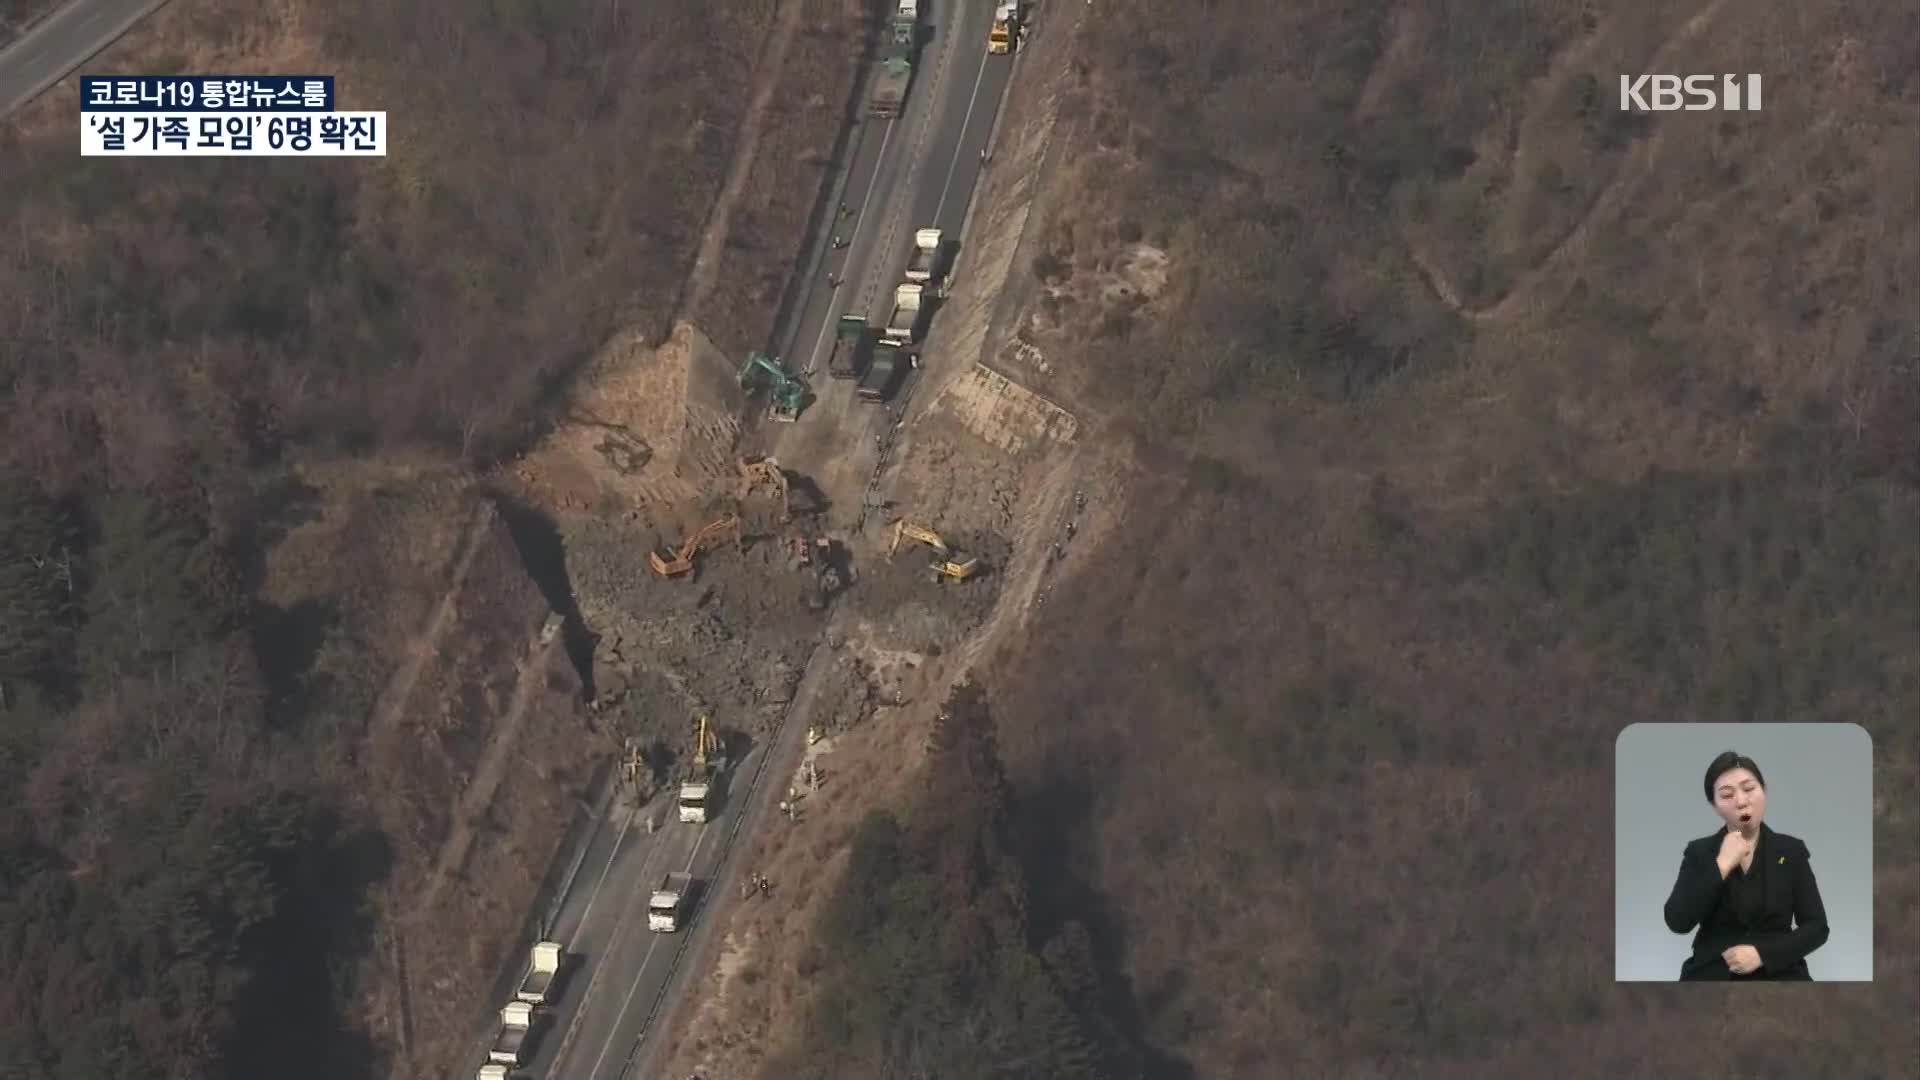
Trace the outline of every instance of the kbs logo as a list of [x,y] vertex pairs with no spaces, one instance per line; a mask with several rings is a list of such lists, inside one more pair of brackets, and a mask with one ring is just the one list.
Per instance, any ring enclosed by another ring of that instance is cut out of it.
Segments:
[[1760,111],[1762,106],[1762,77],[1758,74],[1741,75],[1721,75],[1718,94],[1714,86],[1716,76],[1642,75],[1636,79],[1626,75],[1620,75],[1620,111],[1743,111]]

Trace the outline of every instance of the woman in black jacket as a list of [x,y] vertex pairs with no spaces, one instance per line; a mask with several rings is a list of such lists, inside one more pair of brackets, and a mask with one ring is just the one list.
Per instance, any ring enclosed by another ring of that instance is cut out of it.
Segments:
[[1804,958],[1827,941],[1829,929],[1806,846],[1800,839],[1776,832],[1763,823],[1766,795],[1762,773],[1754,761],[1730,751],[1717,756],[1707,771],[1704,786],[1706,798],[1726,824],[1718,833],[1688,842],[1676,882],[1665,906],[1665,919],[1672,932],[1683,934],[1698,928],[1690,956],[1681,966],[1680,981],[1812,980]]

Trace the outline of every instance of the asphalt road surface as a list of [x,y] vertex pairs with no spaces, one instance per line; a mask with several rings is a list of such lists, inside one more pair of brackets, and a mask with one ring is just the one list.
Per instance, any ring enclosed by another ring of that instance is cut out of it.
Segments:
[[[840,198],[853,216],[832,219],[814,243],[823,255],[809,273],[795,323],[777,344],[790,367],[807,375],[816,399],[794,424],[767,424],[760,436],[784,464],[819,478],[837,504],[845,508],[848,492],[831,490],[826,464],[837,461],[842,475],[870,475],[881,453],[876,441],[895,421],[888,408],[857,400],[854,380],[833,379],[825,372],[835,320],[845,312],[861,313],[876,327],[890,314],[893,287],[901,282],[916,229],[941,227],[963,270],[966,257],[961,229],[1012,68],[1012,57],[987,55],[985,43],[994,4],[991,0],[946,0],[927,12],[937,23],[924,42],[904,115],[894,120],[862,120]],[[896,392],[896,406],[911,392],[911,377]],[[849,241],[843,249],[831,247],[834,234]]]
[[[634,1067],[648,1046],[647,1039],[688,977],[681,955],[704,948],[708,935],[705,911],[739,884],[727,859],[733,837],[763,821],[782,798],[802,755],[813,705],[833,663],[833,652],[823,647],[815,651],[795,692],[795,698],[775,738],[753,750],[727,774],[727,786],[712,820],[704,825],[688,825],[671,818],[652,835],[629,813],[616,814],[599,831],[555,923],[554,937],[565,944],[572,964],[527,1075],[555,1080],[638,1080]],[[667,872],[690,872],[698,885],[686,927],[672,935],[647,930],[646,907],[652,889]]]
[[65,77],[158,8],[163,7],[167,0],[74,0],[31,28],[22,38],[0,51],[0,116],[8,115]]
[[[847,474],[866,475],[878,460],[873,438],[893,423],[887,409],[856,402],[853,382],[830,379],[825,372],[832,322],[848,310],[883,322],[918,228],[935,225],[965,246],[960,231],[1011,70],[1011,57],[989,57],[984,49],[993,0],[947,0],[934,6],[906,109],[896,120],[864,120],[852,139],[839,197],[851,213],[829,216],[803,270],[811,279],[778,346],[791,367],[811,374],[816,400],[795,424],[769,424],[763,430],[784,463],[811,474],[835,464]],[[831,664],[832,651],[823,647],[814,654],[779,733],[733,770],[732,790],[706,826],[683,825],[670,818],[652,834],[631,808],[612,811],[593,839],[554,926],[553,937],[567,946],[570,966],[529,1069],[529,1076],[570,1080],[644,1080],[636,1070],[653,1050],[648,1037],[671,1013],[692,972],[681,956],[710,954],[704,913],[715,900],[738,888],[744,871],[725,859],[732,835],[778,824],[774,811],[801,757],[813,700]],[[689,871],[702,886],[686,930],[669,935],[646,930],[645,906],[652,887],[668,871]],[[835,233],[849,240],[842,248],[830,243]]]

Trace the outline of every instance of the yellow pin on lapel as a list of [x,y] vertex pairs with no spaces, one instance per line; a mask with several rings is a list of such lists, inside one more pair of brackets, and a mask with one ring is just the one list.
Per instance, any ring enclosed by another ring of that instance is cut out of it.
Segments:
[[1778,860],[1779,864],[1783,865],[1785,861],[1785,857],[1781,856]]

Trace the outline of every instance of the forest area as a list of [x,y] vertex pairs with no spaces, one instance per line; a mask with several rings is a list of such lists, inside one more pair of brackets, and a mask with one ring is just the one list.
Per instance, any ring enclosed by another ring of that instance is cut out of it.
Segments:
[[[1114,0],[1082,29],[1047,237],[1030,265],[1038,316],[1024,336],[1049,363],[1022,376],[1103,421],[1140,464],[1122,527],[1086,573],[1060,584],[1018,649],[985,676],[1008,782],[1043,832],[1096,955],[1111,956],[1154,1076],[1895,1076],[1920,1070],[1920,1048],[1901,1019],[1920,1008],[1914,956],[1920,863],[1904,839],[1920,780],[1911,724],[1920,707],[1920,314],[1917,310],[1920,87],[1904,46],[1920,28],[1912,9],[1533,0],[1483,4],[1218,2],[1203,20],[1146,0]],[[1753,1003],[1756,1035],[1730,1054],[1694,1036],[1725,1004],[1613,982],[1608,940],[1613,739],[1637,721],[1861,723],[1875,738],[1875,983]],[[1617,72],[1657,69],[1796,73],[1761,114],[1621,116],[1605,95]],[[1124,268],[1163,267],[1154,289],[1112,286]]]
[[800,966],[824,988],[806,1024],[804,1041],[767,1061],[761,1075],[818,1080],[855,1076],[927,1080],[942,1077],[1000,1077],[1006,1080],[1126,1080],[1144,1075],[1142,1055],[1106,1012],[1112,997],[1084,926],[1069,915],[1036,903],[1033,855],[999,756],[987,694],[968,682],[956,687],[933,726],[923,800],[901,812],[873,809],[853,833],[849,865]]
[[[376,896],[394,881],[396,860],[435,838],[388,835],[382,819],[444,820],[459,776],[460,731],[428,733],[446,760],[384,760],[402,740],[369,740],[372,705],[441,587],[480,473],[540,434],[568,377],[621,325],[664,336],[745,105],[714,87],[751,70],[773,3],[669,2],[645,18],[597,4],[496,5],[483,21],[459,4],[356,2],[263,9],[217,0],[170,4],[93,63],[90,72],[325,70],[337,76],[344,108],[392,109],[395,149],[380,162],[84,159],[72,152],[72,81],[0,123],[0,415],[0,959],[14,975],[0,993],[0,1076],[56,1080],[141,1077],[199,1080],[379,1075],[388,1049],[360,1033]],[[518,647],[524,575],[491,534],[474,585],[498,599],[501,643]],[[0,30],[39,10],[32,1],[0,5]],[[369,779],[398,772],[418,778],[398,787]]]

